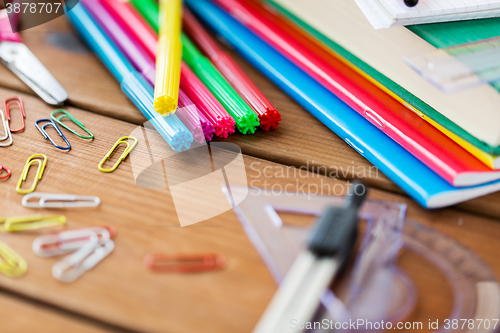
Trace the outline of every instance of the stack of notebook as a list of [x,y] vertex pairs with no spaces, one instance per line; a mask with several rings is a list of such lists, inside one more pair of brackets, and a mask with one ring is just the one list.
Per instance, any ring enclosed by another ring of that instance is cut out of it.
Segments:
[[485,85],[453,95],[446,95],[424,80],[404,63],[403,57],[430,52],[441,46],[496,36],[500,32],[498,19],[481,20],[459,24],[460,30],[449,29],[446,23],[428,26],[415,26],[410,30],[404,27],[396,27],[386,30],[374,30],[354,0],[315,0],[313,7],[309,0],[275,0],[264,3],[253,0],[184,0],[204,24],[229,43],[252,64],[370,161],[422,205],[429,208],[442,207],[500,190],[500,170],[494,170],[500,163],[496,155],[500,152],[500,94],[493,86]]

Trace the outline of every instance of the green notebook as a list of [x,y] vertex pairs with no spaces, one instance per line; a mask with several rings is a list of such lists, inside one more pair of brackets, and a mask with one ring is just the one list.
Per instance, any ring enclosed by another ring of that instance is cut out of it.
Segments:
[[[462,21],[439,23],[419,25],[409,26],[407,28],[437,48],[444,48],[477,41],[500,36],[500,18],[493,18],[489,19],[485,19]],[[500,80],[491,84],[494,87],[500,92]]]
[[[478,139],[447,118],[417,97],[375,69],[340,45],[312,27],[294,14],[273,0],[265,0],[282,14],[310,33],[312,35],[327,45],[355,66],[383,85],[393,93],[424,114],[450,131],[484,151],[490,154],[496,155],[500,155],[500,146],[495,146]],[[410,30],[436,47],[445,47],[500,35],[500,19],[499,18],[489,19],[421,25],[411,27]],[[500,91],[500,82],[494,86]]]

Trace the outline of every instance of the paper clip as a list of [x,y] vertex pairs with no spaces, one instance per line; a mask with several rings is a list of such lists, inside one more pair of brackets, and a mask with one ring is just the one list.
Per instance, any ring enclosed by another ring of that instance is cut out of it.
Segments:
[[1,121],[3,125],[5,133],[4,136],[0,137],[0,142],[4,141],[8,139],[9,140],[5,143],[0,143],[0,147],[5,147],[11,145],[12,143],[13,142],[11,133],[8,122],[5,118],[4,114],[1,109],[0,111]]
[[[47,157],[43,154],[36,154],[29,157],[27,161],[20,178],[17,185],[16,189],[18,193],[23,194],[31,193],[35,190],[39,180],[42,178],[43,174],[47,161]],[[21,189],[21,185],[26,179],[31,165],[36,162],[40,163],[32,186],[30,189],[26,190]],[[38,159],[34,159],[39,157],[43,158],[43,163]]]
[[[103,172],[111,172],[115,170],[123,160],[127,157],[130,152],[137,144],[138,140],[134,137],[128,136],[126,136],[119,139],[103,159],[98,166],[98,169]],[[119,159],[114,166],[110,169],[104,169],[102,166],[111,155],[118,146],[119,145],[123,143],[124,143],[128,146],[127,147]],[[134,142],[131,146],[128,141],[129,140],[125,141],[127,139],[133,139]]]
[[[5,100],[4,103],[4,107],[8,124],[9,129],[11,133],[15,133],[20,132],[25,130],[25,116],[26,118],[24,107],[23,101],[22,101],[21,97],[17,96],[16,97],[12,97]],[[21,117],[22,127],[13,131],[10,127],[10,109],[12,104],[14,104],[18,106],[20,111]]]
[[32,216],[10,217],[4,218],[0,218],[0,232],[6,231],[11,232],[33,230],[55,226],[64,224],[67,220],[65,216],[61,215],[46,216],[40,215],[30,215]]
[[79,277],[87,271],[91,269],[114,250],[114,242],[110,239],[102,245],[94,238],[92,242],[88,242],[76,252],[70,255],[53,265],[52,270],[53,276],[58,280],[64,282],[73,282]]
[[27,264],[24,258],[23,258],[17,253],[3,242],[0,242],[0,271],[5,275],[11,277],[19,277],[23,275],[27,270]]
[[215,270],[220,270],[226,268],[226,258],[220,254],[150,254],[145,257],[143,262],[146,267],[150,270],[157,273],[188,273],[203,272]]
[[0,180],[8,179],[11,175],[11,171],[3,166],[3,165],[0,164],[0,173],[1,173],[3,169],[6,173],[6,175],[0,176]]
[[102,245],[106,243],[110,239],[114,238],[116,234],[116,229],[112,227],[91,227],[93,228],[88,228],[65,231],[55,234],[41,236],[35,239],[32,245],[33,252],[38,256],[43,257],[49,257],[63,254],[77,250],[81,248],[89,242],[96,242]]
[[[91,207],[95,207],[99,205],[101,201],[99,197],[93,196],[83,196],[60,194],[43,193],[39,192],[34,192],[25,195],[22,200],[22,206],[29,208],[72,208]],[[37,198],[39,200],[36,202],[30,202],[28,201],[33,198]]]
[[[53,111],[51,114],[51,119],[55,121],[59,126],[61,126],[70,132],[79,137],[85,139],[92,139],[95,137],[94,136],[90,131],[86,129],[84,125],[75,118],[69,113],[65,110],[59,109],[60,110]],[[61,121],[65,118],[66,118],[70,120],[74,123],[89,135],[90,136],[84,136],[79,134],[74,130],[69,127]],[[63,113],[63,115],[62,115],[57,118],[56,118],[55,114],[57,114],[58,113]]]
[[[40,132],[44,137],[44,138],[49,140],[55,147],[61,150],[68,150],[72,149],[70,144],[61,131],[55,122],[51,119],[40,119],[35,122],[35,125]],[[60,136],[65,141],[68,146],[66,147],[62,147],[57,145],[50,136],[46,133],[45,128],[48,126],[53,126]],[[40,128],[38,124],[45,121],[49,123],[44,124],[41,128]]]

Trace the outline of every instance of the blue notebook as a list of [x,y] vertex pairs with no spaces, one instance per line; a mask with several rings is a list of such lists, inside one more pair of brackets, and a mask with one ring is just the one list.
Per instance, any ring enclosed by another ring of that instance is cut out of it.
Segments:
[[500,190],[500,181],[493,182],[473,187],[457,188],[453,187],[389,137],[375,127],[319,83],[234,19],[219,7],[208,0],[184,0],[190,8],[206,25],[223,38],[248,61],[301,105],[377,167],[387,176],[419,203],[426,208],[439,208],[462,202],[483,195]]

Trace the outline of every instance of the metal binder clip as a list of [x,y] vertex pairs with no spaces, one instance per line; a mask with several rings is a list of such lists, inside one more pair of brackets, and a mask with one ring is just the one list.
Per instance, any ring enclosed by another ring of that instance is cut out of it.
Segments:
[[203,272],[215,270],[220,270],[226,268],[226,258],[220,254],[149,254],[144,259],[143,263],[151,271],[159,273],[188,273]]
[[96,242],[102,245],[112,238],[116,235],[116,230],[112,227],[91,227],[93,228],[88,228],[65,231],[55,234],[41,236],[35,239],[32,245],[33,252],[38,256],[43,257],[49,257],[63,254],[77,250],[81,248],[88,243],[94,243]]
[[[5,100],[4,102],[4,106],[6,117],[9,129],[11,133],[15,133],[20,132],[25,130],[25,119],[26,115],[25,114],[24,105],[22,100],[21,97],[17,96],[16,97],[12,97]],[[22,127],[18,129],[14,130],[10,128],[10,109],[13,104],[18,106],[20,111]]]
[[4,136],[0,137],[0,142],[7,140],[9,140],[5,143],[0,143],[0,147],[5,147],[11,145],[12,143],[13,142],[11,133],[8,122],[5,118],[3,113],[2,110],[0,110],[1,122],[3,125],[5,133]]
[[[18,193],[23,194],[31,193],[35,190],[39,180],[42,178],[43,174],[47,161],[47,157],[43,154],[36,154],[29,157],[27,161],[20,178],[17,185],[16,189]],[[36,162],[40,163],[32,186],[30,189],[26,190],[21,189],[22,182],[26,180],[31,165]],[[43,158],[43,163],[38,159],[34,159],[39,157]]]
[[0,271],[7,276],[12,277],[19,277],[23,275],[27,270],[27,264],[24,258],[23,258],[17,253],[3,242],[0,242]]
[[[70,208],[91,207],[95,207],[99,205],[101,201],[99,197],[93,196],[83,196],[60,194],[42,193],[38,192],[34,192],[24,196],[22,200],[22,206],[29,208]],[[29,200],[37,197],[38,201],[36,202],[29,202]]]
[[[55,122],[51,119],[40,119],[35,122],[35,125],[40,132],[44,137],[44,138],[49,140],[54,146],[55,147],[61,150],[68,150],[72,149],[70,144],[61,131]],[[53,126],[60,136],[65,141],[68,146],[66,147],[62,147],[57,145],[50,136],[46,133],[45,128],[48,126]],[[40,128],[38,124],[45,121],[49,123],[44,124],[41,128]]]
[[33,215],[29,216],[13,217],[4,218],[0,218],[0,232],[5,231],[14,232],[18,231],[33,230],[55,226],[64,224],[67,220],[65,216],[61,215],[46,216],[40,215]]
[[102,245],[94,238],[92,242],[87,243],[76,252],[70,255],[53,265],[52,270],[53,276],[58,280],[64,282],[73,282],[79,277],[87,271],[91,269],[114,250],[114,242],[110,239]]
[[[55,121],[59,126],[61,126],[70,132],[76,135],[81,138],[86,139],[92,139],[95,137],[94,136],[90,131],[85,128],[85,126],[65,110],[59,109],[60,110],[53,111],[51,114],[51,119]],[[66,118],[70,120],[74,123],[89,135],[90,136],[84,136],[79,134],[74,130],[69,127],[60,120]],[[58,113],[63,113],[63,115],[61,115],[57,119],[55,115]]]
[[[134,137],[128,136],[126,136],[119,139],[103,159],[98,166],[98,169],[103,172],[111,172],[115,170],[123,160],[127,157],[130,152],[137,144],[138,140]],[[111,155],[118,146],[119,145],[123,143],[124,143],[128,146],[127,147],[119,159],[114,166],[110,169],[104,169],[102,166]],[[133,139],[134,141],[132,145],[130,145],[128,141],[125,140],[128,139]]]
[[3,166],[3,165],[0,164],[0,173],[1,173],[3,169],[6,173],[6,175],[0,176],[0,180],[8,179],[11,175],[11,171]]

